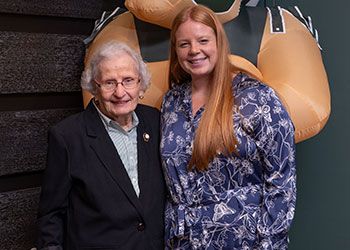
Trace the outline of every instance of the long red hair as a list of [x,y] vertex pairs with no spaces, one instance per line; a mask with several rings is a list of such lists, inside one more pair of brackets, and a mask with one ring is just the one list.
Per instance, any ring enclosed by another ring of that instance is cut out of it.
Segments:
[[192,156],[189,166],[190,170],[193,166],[201,171],[206,170],[210,161],[219,153],[229,155],[235,152],[237,141],[234,134],[233,125],[233,107],[234,103],[232,91],[232,76],[228,56],[230,52],[227,38],[222,25],[215,15],[213,11],[208,8],[201,5],[196,5],[182,10],[176,17],[173,22],[171,32],[169,83],[182,84],[191,81],[191,76],[181,68],[176,52],[176,38],[175,34],[181,24],[190,19],[203,24],[212,28],[216,36],[216,41],[218,48],[218,59],[215,67],[212,73],[212,80],[209,88],[210,92],[208,101],[205,105],[205,110],[202,117],[195,135]]

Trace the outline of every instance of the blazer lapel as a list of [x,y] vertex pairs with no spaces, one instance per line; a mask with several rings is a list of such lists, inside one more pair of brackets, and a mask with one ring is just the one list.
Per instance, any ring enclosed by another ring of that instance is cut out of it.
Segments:
[[122,162],[116,150],[114,145],[107,132],[100,118],[96,109],[91,101],[88,106],[86,110],[86,120],[87,135],[91,138],[90,143],[91,147],[98,157],[102,164],[109,173],[114,181],[125,194],[125,195],[134,206],[142,218],[142,207],[140,202],[135,192],[131,182]]
[[149,158],[151,154],[151,147],[154,146],[150,141],[152,136],[151,131],[148,127],[143,120],[142,114],[137,113],[139,120],[139,124],[137,130],[137,138],[138,160],[138,175],[140,190],[140,200],[147,199],[147,194],[154,192],[154,190],[149,190],[149,186],[148,182],[150,181],[150,175],[149,164],[152,164],[152,159]]

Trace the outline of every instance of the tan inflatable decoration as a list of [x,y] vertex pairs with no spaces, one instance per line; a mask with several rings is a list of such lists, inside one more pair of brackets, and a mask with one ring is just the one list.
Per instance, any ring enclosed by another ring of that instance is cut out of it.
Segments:
[[[257,48],[255,64],[238,55],[229,55],[232,65],[253,75],[275,89],[284,103],[294,123],[296,131],[295,139],[297,143],[318,134],[327,121],[330,114],[330,96],[327,77],[322,60],[318,44],[308,29],[311,25],[304,24],[288,11],[281,8],[263,10],[265,14],[263,21],[262,35]],[[140,41],[143,37],[138,34],[138,29],[143,29],[136,25],[139,21],[159,28],[163,32],[170,27],[173,19],[182,8],[196,4],[193,0],[125,0],[125,6],[129,10],[117,16],[103,27],[89,45],[85,60],[85,65],[96,48],[111,40],[123,41],[138,51],[142,54]],[[149,61],[145,58],[152,74],[151,86],[142,102],[153,106],[160,107],[162,97],[168,88],[167,76],[168,70],[168,60]],[[241,15],[240,10],[241,0],[235,0],[227,11],[216,14],[225,25]],[[83,92],[85,106],[92,96],[87,92]],[[148,46],[157,46],[156,41]],[[151,37],[157,33],[148,32]]]

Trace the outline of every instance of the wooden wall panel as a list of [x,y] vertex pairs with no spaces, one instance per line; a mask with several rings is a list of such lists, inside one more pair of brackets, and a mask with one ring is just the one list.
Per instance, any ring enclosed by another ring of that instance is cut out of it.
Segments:
[[79,35],[44,34],[13,32],[0,32],[0,94],[21,93],[52,92],[80,91],[80,76],[83,69],[83,61],[85,50],[85,46],[82,41],[87,36]]
[[0,12],[6,13],[39,15],[68,17],[98,19],[102,12],[107,9],[113,9],[116,5],[116,3],[113,4],[107,1],[99,0],[53,0],[49,1],[45,0],[10,0],[12,1],[4,0],[0,0]]
[[13,250],[28,250],[32,248],[36,239],[35,230],[35,222],[38,208],[42,171],[45,167],[47,144],[47,134],[49,127],[66,117],[81,110],[82,106],[80,87],[80,76],[83,69],[83,61],[85,50],[83,39],[89,36],[93,28],[94,20],[100,18],[103,10],[112,10],[122,1],[114,0],[54,0],[50,1],[38,0],[0,0],[0,153],[0,249]]
[[26,111],[12,111],[0,112],[0,133],[1,137],[0,152],[0,176],[22,173],[40,170],[45,168],[47,145],[47,131],[51,126],[69,115],[70,115],[79,111],[78,109],[54,109],[50,110]]
[[0,193],[0,243],[0,249],[13,250],[30,250],[34,245],[36,233],[35,224],[38,206],[40,192],[40,188],[27,189]]

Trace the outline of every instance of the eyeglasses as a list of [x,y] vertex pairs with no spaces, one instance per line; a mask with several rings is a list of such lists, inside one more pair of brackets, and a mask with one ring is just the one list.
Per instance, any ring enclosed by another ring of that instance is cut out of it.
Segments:
[[139,84],[140,80],[139,78],[134,78],[129,77],[125,78],[120,82],[112,80],[109,80],[105,82],[101,83],[99,83],[95,80],[97,86],[103,90],[108,92],[110,91],[114,91],[117,87],[118,84],[120,84],[126,89],[132,89],[136,87]]

